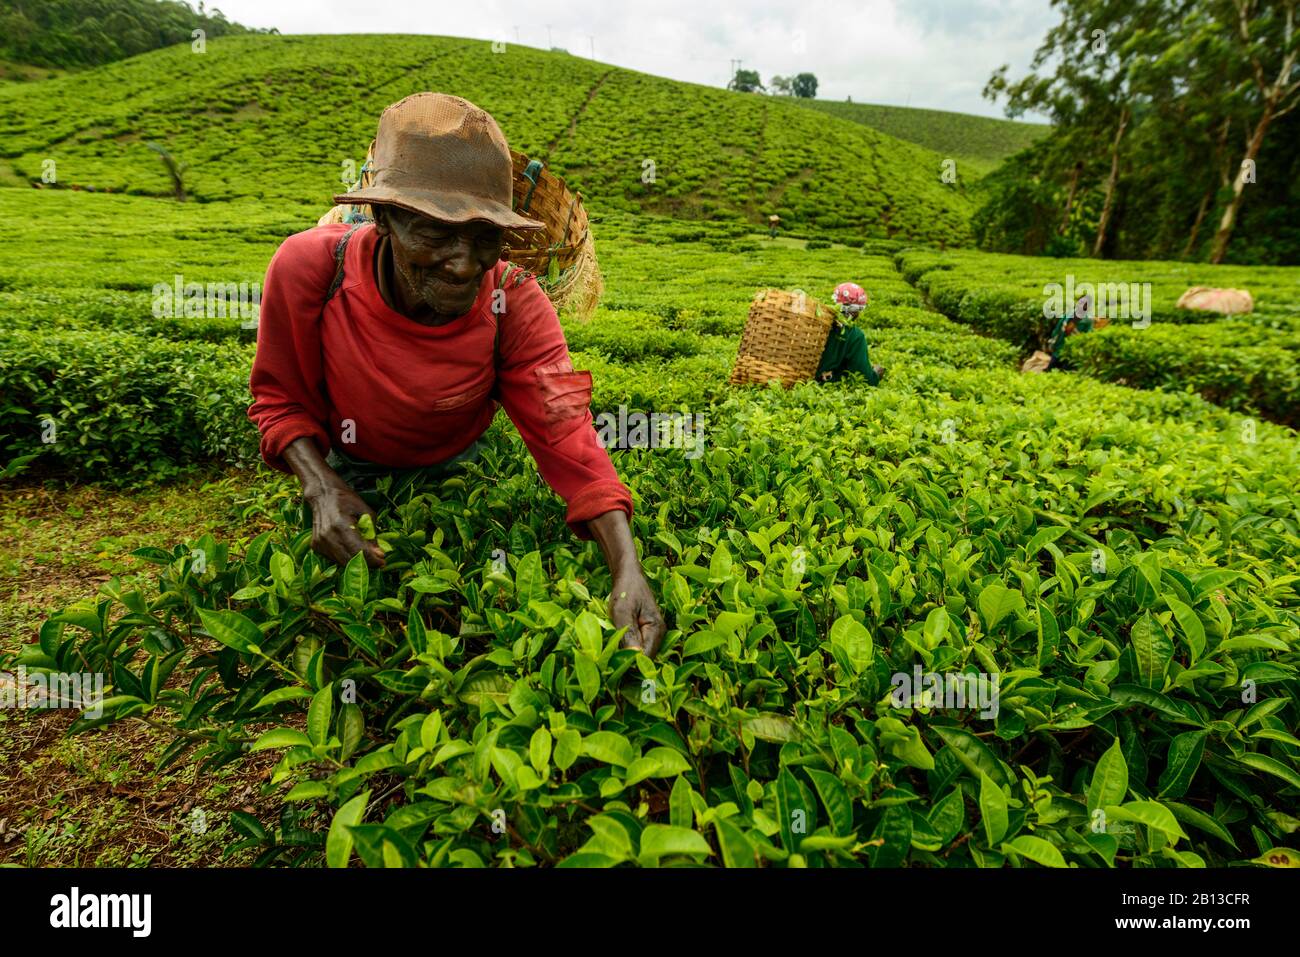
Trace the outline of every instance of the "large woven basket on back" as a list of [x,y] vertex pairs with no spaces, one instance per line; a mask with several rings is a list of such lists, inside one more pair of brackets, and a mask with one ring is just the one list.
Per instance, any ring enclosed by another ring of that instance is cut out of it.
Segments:
[[[567,309],[581,321],[585,321],[595,309],[604,288],[585,208],[579,195],[571,192],[563,180],[517,151],[511,150],[514,166],[513,209],[546,225],[543,230],[506,230],[504,256],[534,274],[544,292],[558,311]],[[334,207],[318,220],[318,224],[363,222],[373,219],[370,206],[341,204]],[[352,188],[360,189],[373,183],[373,140],[358,181]]]
[[787,387],[813,377],[820,362],[836,313],[828,307],[802,293],[767,288],[756,294],[743,331],[736,363],[730,379],[731,384],[762,384],[777,378]]

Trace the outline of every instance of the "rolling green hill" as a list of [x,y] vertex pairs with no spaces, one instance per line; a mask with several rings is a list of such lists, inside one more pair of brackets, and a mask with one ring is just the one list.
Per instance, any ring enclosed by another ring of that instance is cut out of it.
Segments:
[[943,156],[957,159],[959,171],[981,176],[989,172],[1004,160],[1047,134],[1050,126],[930,109],[803,99],[795,101],[834,116],[865,125],[893,137],[920,145]]
[[240,36],[211,40],[202,55],[177,46],[39,84],[14,84],[0,92],[0,180],[39,182],[46,160],[55,160],[58,186],[162,196],[172,193],[168,175],[148,142],[160,143],[187,167],[186,189],[197,201],[255,197],[325,208],[350,162],[359,165],[383,107],[410,93],[430,89],[461,94],[494,114],[514,147],[541,158],[585,193],[593,209],[758,223],[776,211],[793,234],[842,239],[898,238],[944,244],[966,243],[971,204],[962,187],[939,181],[941,157],[925,148],[781,100],[672,81],[576,57],[513,45],[497,54],[486,41],[410,36],[294,37]]

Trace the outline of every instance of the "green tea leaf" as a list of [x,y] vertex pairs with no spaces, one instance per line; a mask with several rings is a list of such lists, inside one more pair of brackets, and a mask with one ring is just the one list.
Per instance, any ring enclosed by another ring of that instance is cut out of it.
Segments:
[[307,733],[313,744],[324,744],[328,738],[333,705],[333,689],[332,685],[327,685],[314,695],[308,709],[307,722]]
[[997,625],[1007,617],[1025,608],[1024,596],[1020,592],[1010,589],[999,583],[991,583],[980,592],[977,603],[986,632],[992,632]]
[[712,855],[712,849],[702,835],[690,829],[660,824],[648,824],[642,832],[640,840],[640,857],[656,860],[669,855],[705,856]]
[[873,642],[870,634],[863,624],[850,616],[841,616],[833,624],[829,633],[830,642],[844,649],[850,662],[855,674],[859,674],[869,666],[873,653]]
[[1099,808],[1109,805],[1116,805],[1122,802],[1128,791],[1128,768],[1117,736],[1098,761],[1086,794],[1087,809],[1090,813]]
[[530,601],[544,599],[546,595],[546,581],[539,551],[531,551],[520,559],[515,569],[515,589],[518,602],[521,607],[526,607]]
[[198,613],[204,629],[218,641],[241,652],[249,653],[250,647],[256,646],[262,641],[262,634],[257,625],[240,613],[232,610],[209,610],[199,608]]
[[909,853],[912,839],[912,812],[904,805],[893,805],[885,809],[877,826],[872,835],[872,841],[880,841],[880,845],[871,845],[868,850],[868,858],[872,868],[889,868],[902,866]]
[[1044,839],[1029,835],[1022,835],[1002,845],[1003,852],[1012,851],[1045,867],[1065,868],[1067,865],[1059,849],[1054,845]]
[[549,765],[552,748],[552,737],[549,731],[544,727],[538,727],[531,736],[529,752],[530,762],[539,775],[544,775]]
[[933,729],[951,750],[955,757],[977,778],[981,773],[989,776],[997,783],[1005,787],[1014,787],[1014,780],[998,759],[980,739],[971,733],[959,728],[936,726]]
[[581,739],[581,754],[601,762],[626,768],[635,758],[635,751],[627,738],[620,734],[608,731],[597,731]]
[[341,595],[361,601],[365,600],[368,592],[369,582],[369,573],[367,561],[363,551],[358,551],[348,562],[343,571],[339,590]]
[[941,606],[931,609],[926,618],[923,631],[928,647],[933,648],[939,644],[946,635],[949,625],[949,616],[945,607]]
[[1180,839],[1186,839],[1186,835],[1180,827],[1176,818],[1170,809],[1158,801],[1132,801],[1120,806],[1108,806],[1104,808],[1108,817],[1117,820],[1127,820],[1142,824],[1162,832],[1173,841]]
[[754,847],[740,829],[729,819],[715,818],[714,826],[724,866],[728,868],[756,868]]
[[821,770],[809,768],[808,773],[827,812],[833,831],[841,836],[853,833],[853,814],[852,805],[844,785],[836,776]]
[[581,754],[582,738],[580,732],[571,728],[561,731],[556,740],[553,757],[555,765],[562,771],[567,771]]
[[987,842],[990,847],[996,846],[1006,833],[1009,821],[1007,799],[1001,788],[986,774],[980,774],[980,792],[979,801],[983,826]]
[[353,837],[348,828],[361,823],[371,792],[366,789],[348,801],[335,812],[326,839],[326,863],[329,868],[346,868],[353,846]]
[[256,752],[273,748],[278,748],[300,746],[311,746],[313,742],[307,735],[300,731],[288,728],[276,728],[268,731],[261,735],[250,747],[250,752]]
[[654,747],[643,756],[632,761],[627,767],[626,785],[630,786],[651,777],[673,777],[691,769],[689,762],[677,751],[667,747]]
[[1213,817],[1187,805],[1172,801],[1165,801],[1164,803],[1181,823],[1187,824],[1215,837],[1232,847],[1236,849],[1237,845],[1229,832]]
[[792,853],[797,852],[802,836],[812,831],[811,809],[803,807],[802,794],[795,779],[788,768],[781,768],[775,781],[777,823],[780,831],[783,848]]
[[1206,636],[1204,626],[1195,610],[1171,595],[1165,594],[1164,599],[1173,613],[1185,641],[1191,653],[1192,664],[1203,655],[1206,645]]
[[1166,767],[1159,780],[1159,793],[1161,797],[1181,798],[1186,792],[1191,781],[1200,765],[1208,731],[1193,731],[1180,734],[1171,740],[1168,752]]
[[1151,616],[1149,612],[1144,612],[1142,616],[1131,628],[1130,636],[1138,671],[1138,677],[1142,685],[1159,691],[1163,689],[1164,677],[1173,654],[1173,647],[1158,621]]
[[676,780],[670,793],[669,809],[670,813],[670,824],[676,827],[687,828],[692,827],[694,820],[693,803],[691,797],[692,788],[684,777],[679,776]]
[[1300,788],[1300,774],[1292,768],[1273,758],[1263,754],[1254,752],[1247,752],[1236,758],[1237,762],[1255,770],[1263,772],[1274,776],[1296,788]]

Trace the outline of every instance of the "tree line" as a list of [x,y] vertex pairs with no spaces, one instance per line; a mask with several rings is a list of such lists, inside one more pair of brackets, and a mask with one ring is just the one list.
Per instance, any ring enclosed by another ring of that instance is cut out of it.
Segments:
[[1125,258],[1172,258],[1275,263],[1300,261],[1300,94],[1300,0],[1052,0],[1061,17],[1042,42],[1025,77],[1010,79],[1006,65],[992,74],[984,96],[1004,103],[1010,118],[1032,111],[1051,118],[1053,133],[1001,166],[986,182],[989,197],[975,217],[974,233],[983,248],[1014,252]]
[[741,70],[737,69],[726,89],[741,92],[757,92],[762,93],[770,91],[772,95],[811,99],[816,97],[818,82],[815,74],[804,72],[791,77],[776,75],[772,76],[767,86],[762,84],[759,72],[755,70]]
[[201,1],[197,9],[176,0],[0,0],[0,59],[37,66],[71,69],[100,65],[192,39],[192,30],[203,29],[208,38],[230,34],[260,32],[230,21],[217,9],[207,10]]

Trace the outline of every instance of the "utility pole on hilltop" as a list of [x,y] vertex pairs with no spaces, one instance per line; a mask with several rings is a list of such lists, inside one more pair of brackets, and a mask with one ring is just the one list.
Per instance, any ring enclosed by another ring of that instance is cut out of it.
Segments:
[[516,25],[514,28],[516,38],[517,45],[520,41],[519,31],[519,27]]
[[595,60],[594,51],[594,35],[589,35],[589,40],[591,44],[591,59]]
[[548,24],[546,26],[548,34],[548,48],[553,48],[553,43],[551,30],[551,26]]

